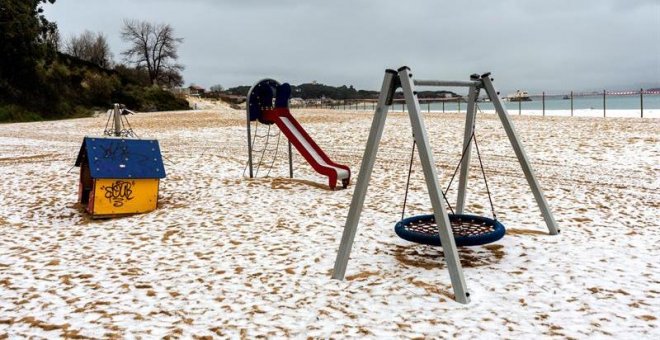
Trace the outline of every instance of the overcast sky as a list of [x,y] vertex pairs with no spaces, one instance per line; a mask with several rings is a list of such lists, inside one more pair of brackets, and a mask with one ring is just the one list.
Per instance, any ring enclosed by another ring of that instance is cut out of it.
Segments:
[[121,61],[120,52],[127,47],[119,35],[123,18],[172,24],[177,36],[183,38],[179,53],[186,85],[192,83],[208,87],[217,84],[225,86],[250,85],[261,78],[268,77],[295,84],[314,81],[331,85],[352,85],[359,89],[379,89],[385,69],[408,65],[419,79],[464,80],[471,74],[492,71],[496,86],[502,90],[524,89],[531,92],[572,90],[619,89],[660,86],[660,0],[498,0],[441,1],[437,0],[327,0],[323,1],[259,0],[57,0],[55,4],[45,6],[46,16],[58,24],[62,37],[67,39],[86,30],[105,33],[117,61]]

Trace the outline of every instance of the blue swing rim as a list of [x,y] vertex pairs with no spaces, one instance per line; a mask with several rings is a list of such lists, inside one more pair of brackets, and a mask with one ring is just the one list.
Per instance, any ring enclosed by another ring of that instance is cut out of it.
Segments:
[[[482,245],[498,241],[505,235],[506,229],[504,225],[498,221],[487,217],[469,214],[448,214],[450,222],[458,221],[462,219],[467,219],[485,223],[493,228],[491,232],[475,235],[462,236],[454,237],[456,246],[473,246]],[[421,244],[436,246],[441,246],[440,238],[438,233],[429,234],[406,229],[405,226],[414,222],[435,220],[433,214],[417,215],[406,218],[398,222],[395,226],[395,233],[404,240]]]

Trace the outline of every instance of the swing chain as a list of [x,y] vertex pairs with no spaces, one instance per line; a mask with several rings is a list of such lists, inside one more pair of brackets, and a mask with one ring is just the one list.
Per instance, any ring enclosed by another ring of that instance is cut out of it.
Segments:
[[414,154],[415,150],[416,142],[413,134],[413,142],[408,173],[407,177],[406,188],[404,198],[403,206],[401,216],[402,221],[404,219],[407,200],[412,169],[414,158]]
[[[409,168],[407,177],[406,188],[404,197],[404,201],[402,209],[401,218],[403,220],[405,216],[405,212],[407,203],[407,198],[409,190],[410,178],[411,178],[412,168],[414,160],[414,156],[416,143],[416,141],[413,134],[413,143],[410,160]],[[447,199],[445,193],[441,192],[444,199],[448,207],[452,214],[454,214],[454,211],[451,205]]]
[[493,218],[493,220],[497,221],[497,218],[494,207],[491,194],[489,188],[486,176],[485,171],[480,154],[480,153],[476,137],[477,136],[473,133],[472,137],[474,141],[475,147],[479,162],[487,193],[490,205]]
[[[467,153],[468,148],[471,146],[472,141],[474,141],[476,151],[482,175],[486,189],[493,218],[493,220],[497,220],[497,218],[491,194],[487,180],[476,137],[474,125],[473,124],[472,133],[468,142],[464,149],[463,149],[461,157],[457,165],[446,189],[442,194],[443,198],[452,214],[455,214],[452,206],[447,199],[446,195],[449,190],[458,171]],[[401,218],[403,220],[405,216],[406,207],[410,181],[414,159],[414,155],[416,143],[413,134],[413,143],[408,172]],[[479,110],[478,105],[477,108]]]

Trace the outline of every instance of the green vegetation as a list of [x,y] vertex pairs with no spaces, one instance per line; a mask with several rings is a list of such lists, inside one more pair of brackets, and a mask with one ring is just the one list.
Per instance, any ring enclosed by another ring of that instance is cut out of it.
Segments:
[[56,0],[3,0],[0,4],[0,83],[0,122],[29,121],[87,116],[95,110],[106,110],[116,102],[125,104],[133,110],[144,111],[184,109],[189,107],[185,100],[161,88],[160,84],[153,84],[146,70],[122,65],[113,66],[107,59],[101,64],[58,52],[60,42],[56,24],[48,21],[44,16],[42,6],[48,3],[53,4]]

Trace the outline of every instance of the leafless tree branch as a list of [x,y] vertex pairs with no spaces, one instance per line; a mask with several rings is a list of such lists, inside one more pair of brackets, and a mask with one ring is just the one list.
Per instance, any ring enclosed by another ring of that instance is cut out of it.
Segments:
[[[137,68],[146,68],[152,84],[159,84],[163,79],[172,77],[171,73],[180,71],[184,67],[174,62],[178,59],[177,49],[179,44],[183,42],[183,38],[175,38],[173,28],[167,24],[154,24],[149,22],[134,20],[124,20],[124,24],[121,32],[121,36],[123,40],[128,42],[132,45],[126,50],[122,54],[127,61],[133,64]],[[166,78],[162,76],[165,72],[169,73]]]
[[106,39],[102,33],[93,33],[89,31],[86,31],[78,36],[71,37],[64,47],[64,52],[68,54],[93,63],[105,68],[109,68],[112,67],[112,54]]

